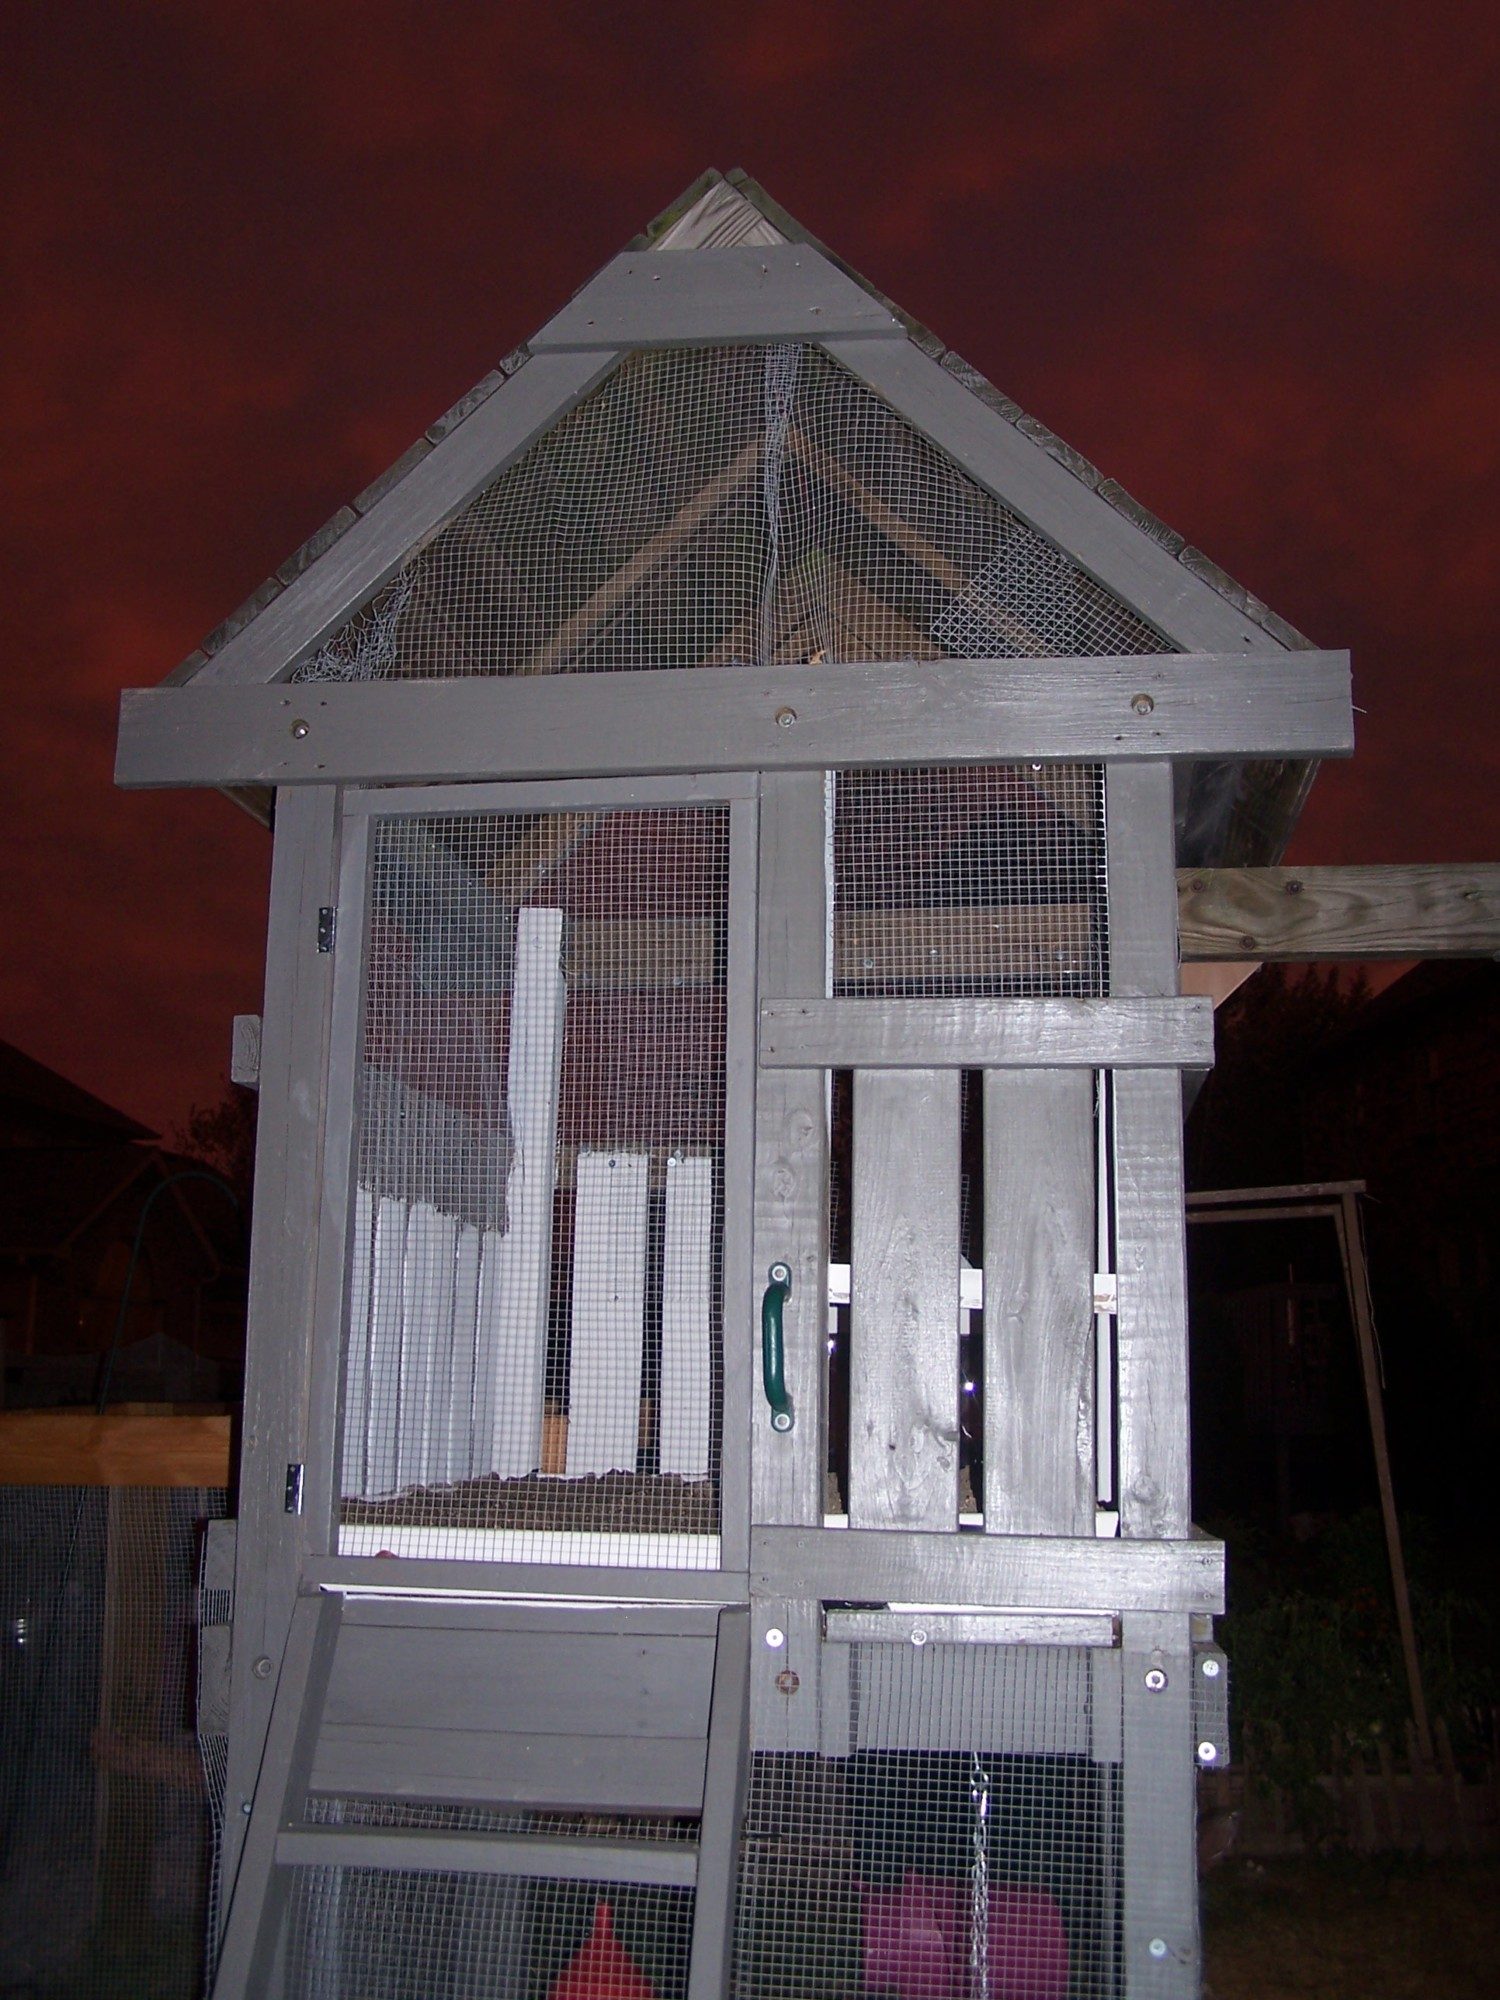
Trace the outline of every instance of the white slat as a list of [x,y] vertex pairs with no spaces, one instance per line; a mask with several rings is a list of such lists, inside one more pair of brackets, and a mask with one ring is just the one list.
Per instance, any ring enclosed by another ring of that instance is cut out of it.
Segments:
[[365,1490],[364,1480],[369,1398],[369,1364],[371,1281],[375,1206],[372,1191],[361,1183],[356,1185],[351,1247],[349,1311],[346,1336],[342,1416],[342,1468],[340,1492],[347,1495],[361,1495]]
[[445,1464],[453,1332],[453,1279],[457,1242],[458,1221],[426,1202],[416,1202],[408,1212],[401,1292],[401,1370],[397,1452],[398,1485],[429,1484],[443,1475],[436,1470],[440,1458]]
[[402,1284],[408,1204],[394,1197],[382,1196],[375,1202],[369,1276],[368,1331],[368,1413],[365,1432],[364,1496],[377,1497],[395,1492],[399,1488],[397,1439],[401,1396]]
[[533,1471],[539,1465],[550,1282],[557,1125],[566,996],[561,964],[562,911],[530,908],[518,911],[507,1065],[507,1099],[512,1153],[507,1188],[507,1225],[504,1235],[487,1231],[483,1254],[474,1389],[474,1470],[513,1478]]
[[580,1152],[577,1162],[567,1467],[568,1476],[635,1470],[639,1431],[648,1200],[648,1155],[617,1152]]
[[474,1472],[473,1441],[474,1370],[476,1361],[482,1232],[472,1224],[460,1223],[457,1234],[453,1277],[451,1362],[447,1398],[446,1470],[433,1475],[448,1480],[466,1479]]
[[673,1157],[667,1159],[662,1288],[662,1348],[660,1393],[659,1470],[700,1479],[708,1474],[711,1379],[712,1258],[715,1175],[712,1159]]

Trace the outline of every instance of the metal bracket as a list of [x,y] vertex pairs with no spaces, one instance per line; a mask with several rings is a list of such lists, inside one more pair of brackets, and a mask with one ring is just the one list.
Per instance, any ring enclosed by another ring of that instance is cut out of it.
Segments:
[[318,911],[317,928],[317,948],[320,953],[330,953],[334,948],[336,929],[336,909],[332,906],[321,906]]

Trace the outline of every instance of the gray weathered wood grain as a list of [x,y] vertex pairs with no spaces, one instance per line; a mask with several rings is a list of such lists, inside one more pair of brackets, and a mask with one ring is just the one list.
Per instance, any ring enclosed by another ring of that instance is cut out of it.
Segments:
[[1223,1543],[1203,1536],[1157,1541],[880,1530],[757,1527],[751,1535],[752,1591],[837,1602],[928,1604],[974,1610],[1024,1607],[1040,1610],[1176,1610],[1218,1614],[1223,1610]]
[[[824,1502],[823,1388],[826,1370],[826,1294],[829,1131],[826,1078],[817,1071],[762,1073],[758,1079],[756,1111],[753,1283],[751,1296],[725,1301],[725,1342],[745,1341],[757,1355],[749,1405],[752,1521],[809,1523],[821,1520]],[[821,997],[827,982],[828,889],[824,870],[825,802],[823,774],[770,774],[763,784],[760,825],[759,978],[797,994]],[[795,1403],[795,1428],[787,1434],[773,1432],[761,1390],[758,1352],[760,1292],[772,1263],[788,1262],[794,1278],[783,1316],[786,1383]]]
[[983,1506],[985,1533],[1088,1535],[1095,1520],[1093,1275],[1095,1171],[1093,1072],[989,1071],[984,1078],[985,1303],[984,1324],[985,1441]]
[[[125,786],[408,782],[755,769],[820,769],[846,764],[1340,755],[1351,749],[1346,655],[1262,653],[1252,656],[864,662],[811,666],[258,686],[205,685],[208,668],[186,687],[126,691],[122,699],[116,777]],[[248,639],[319,574],[320,563],[247,630]],[[358,535],[352,529],[324,560],[339,559]]]
[[1274,961],[1491,956],[1500,951],[1500,865],[1344,866],[1179,870],[1177,875],[1181,953],[1184,960],[1204,961],[1257,959]]
[[957,1070],[916,1070],[900,1074],[860,1069],[855,1073],[848,1519],[854,1527],[956,1530],[958,1505],[959,1140],[960,1080]]
[[1205,997],[1115,1000],[1031,999],[867,999],[803,1001],[775,996],[761,1002],[760,1062],[770,1068],[814,1066],[898,1069],[991,1067],[1011,1069],[1210,1066],[1213,1059],[1212,1005]]
[[672,250],[628,252],[616,257],[527,343],[534,356],[555,351],[836,338],[882,336],[904,340],[904,329],[888,309],[808,244],[739,245],[699,249],[690,258]]

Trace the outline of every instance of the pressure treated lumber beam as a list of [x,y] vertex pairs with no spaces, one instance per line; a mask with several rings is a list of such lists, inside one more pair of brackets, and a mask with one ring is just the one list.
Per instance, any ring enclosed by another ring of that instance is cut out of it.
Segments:
[[116,777],[124,786],[434,782],[553,777],[992,762],[1333,756],[1353,749],[1347,653],[1267,653],[890,662],[412,681],[184,687],[125,691]]
[[52,1410],[0,1413],[0,1485],[68,1485],[121,1487],[226,1487],[230,1480],[230,1415],[181,1415]]
[[1467,865],[1282,867],[1178,870],[1180,953],[1188,961],[1274,960],[1278,961],[1493,956],[1500,952],[1500,865]]

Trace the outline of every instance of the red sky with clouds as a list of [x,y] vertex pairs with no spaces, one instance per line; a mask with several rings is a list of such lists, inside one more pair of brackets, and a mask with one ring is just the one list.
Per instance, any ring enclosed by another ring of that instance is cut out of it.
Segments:
[[0,1033],[132,1112],[167,1127],[221,1091],[231,1013],[258,1009],[269,837],[216,796],[116,794],[109,778],[118,689],[155,682],[292,550],[706,166],[745,166],[814,231],[1297,626],[1354,652],[1361,746],[1353,764],[1325,768],[1291,852],[1304,861],[1500,859],[1492,603],[1500,551],[1495,8],[1365,0],[1058,0],[1055,5],[863,4],[620,5],[144,0],[13,9],[3,64],[8,328],[1,350],[7,778]]

